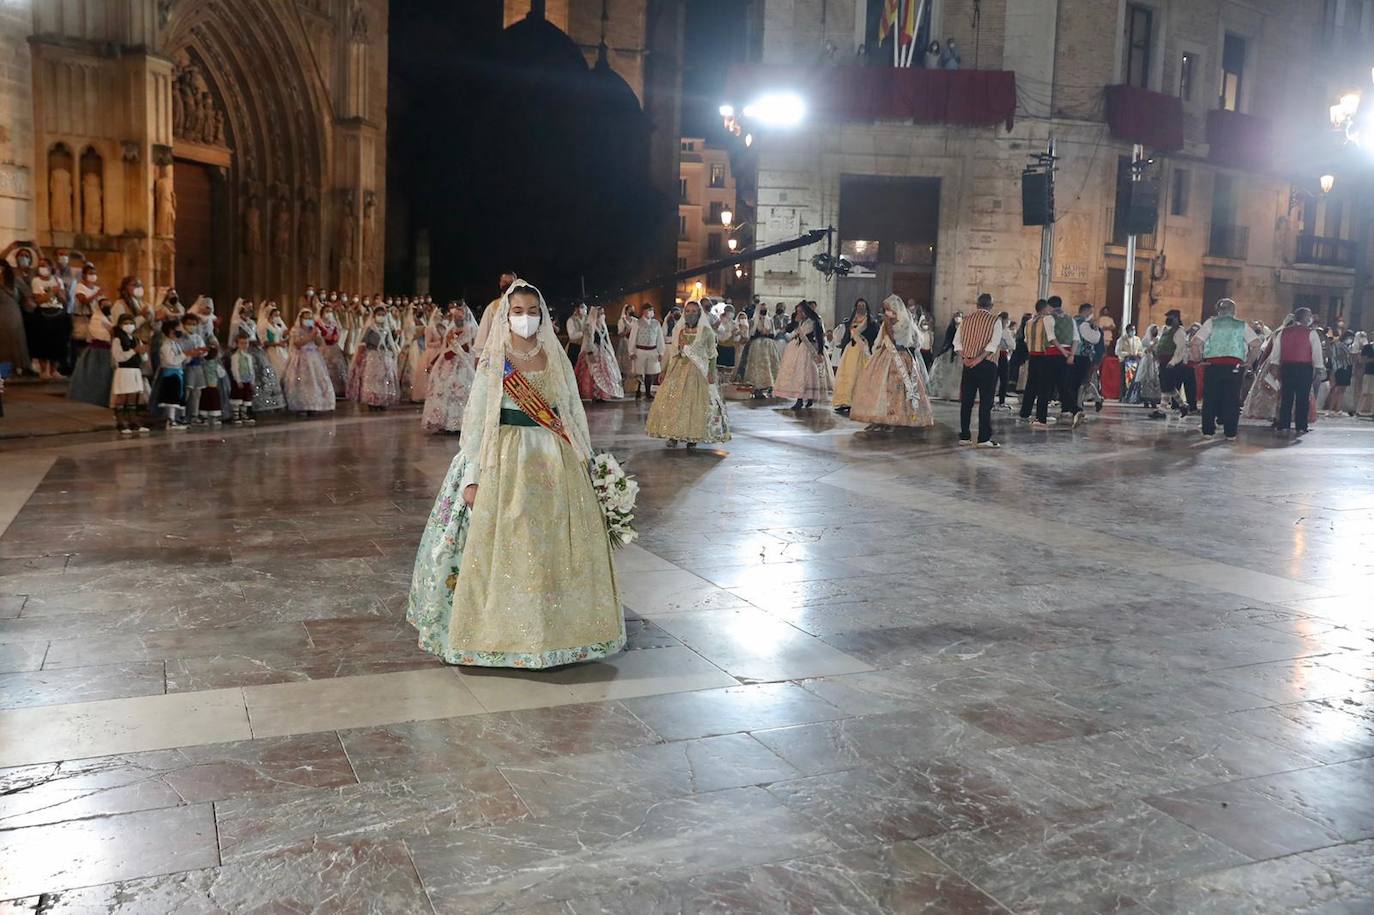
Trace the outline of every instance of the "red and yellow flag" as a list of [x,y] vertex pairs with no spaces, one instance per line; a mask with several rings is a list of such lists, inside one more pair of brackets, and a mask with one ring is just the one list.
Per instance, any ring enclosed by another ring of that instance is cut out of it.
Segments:
[[912,43],[915,39],[917,28],[917,13],[925,0],[904,0],[898,42],[904,47]]
[[880,41],[885,41],[897,26],[898,16],[899,0],[885,0],[880,27]]

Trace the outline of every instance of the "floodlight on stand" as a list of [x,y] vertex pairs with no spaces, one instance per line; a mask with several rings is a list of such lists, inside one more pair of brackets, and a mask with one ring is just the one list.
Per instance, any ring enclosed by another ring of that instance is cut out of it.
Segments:
[[752,146],[753,138],[752,132],[745,135],[744,140],[745,146],[748,147]]
[[767,93],[743,108],[743,117],[774,127],[794,127],[804,119],[806,111],[805,103],[799,95],[789,92]]
[[1325,174],[1320,177],[1319,182],[1320,187],[1323,194],[1329,193],[1332,189],[1334,185],[1335,179],[1334,175],[1329,174]]
[[726,104],[722,104],[719,108],[719,113],[722,118],[728,119],[733,117],[735,112],[733,106]]

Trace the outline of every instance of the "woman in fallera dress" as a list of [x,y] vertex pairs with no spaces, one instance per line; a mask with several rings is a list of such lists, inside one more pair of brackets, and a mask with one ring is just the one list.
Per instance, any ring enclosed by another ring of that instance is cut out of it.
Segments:
[[852,406],[856,382],[872,355],[872,346],[878,334],[878,321],[870,315],[867,301],[860,297],[855,303],[850,315],[844,325],[843,334],[839,341],[840,357],[836,376],[833,402],[836,413],[848,414]]
[[963,319],[963,312],[956,312],[947,328],[941,348],[929,372],[929,395],[931,399],[948,400],[959,400],[962,377],[962,361],[953,348],[954,333]]
[[451,464],[421,539],[407,607],[407,619],[419,630],[419,646],[452,664],[541,669],[604,657],[623,649],[626,634],[604,516],[590,480],[591,441],[572,366],[559,344],[548,308],[536,288],[517,280],[502,297],[482,353],[464,421],[462,448]]
[[834,376],[825,357],[825,332],[821,320],[808,303],[802,302],[797,307],[787,335],[787,344],[782,357],[774,392],[779,397],[796,400],[791,409],[796,410],[811,406],[816,401],[824,401],[830,399],[834,384]]
[[463,418],[474,381],[475,355],[472,351],[478,322],[467,306],[454,306],[451,311],[452,319],[432,326],[436,333],[444,335],[431,347],[437,357],[430,367],[426,398],[422,415],[422,430],[429,434],[454,433],[461,431]]
[[1157,407],[1162,397],[1159,369],[1155,351],[1160,335],[1158,324],[1150,324],[1141,340],[1143,353],[1136,371],[1135,380],[1139,401],[1142,405],[1152,409]]
[[335,305],[327,302],[320,306],[320,318],[317,326],[323,341],[321,353],[327,368],[336,399],[346,398],[348,367],[347,358],[340,343],[346,332],[338,320]]
[[321,350],[324,344],[322,334],[317,326],[312,309],[304,308],[298,313],[295,324],[288,335],[290,353],[283,378],[283,388],[288,409],[299,414],[331,412],[336,408],[333,384]]
[[274,301],[264,301],[259,307],[257,328],[259,342],[264,347],[267,358],[278,378],[284,377],[289,356],[287,339],[289,330],[281,315],[281,311]]
[[624,398],[624,388],[618,359],[605,318],[604,307],[594,305],[587,314],[584,326],[584,339],[574,370],[582,400],[598,401],[617,400]]
[[646,433],[651,437],[667,440],[668,447],[674,447],[685,441],[689,449],[701,443],[727,442],[731,437],[723,399],[717,385],[717,345],[715,333],[703,315],[701,303],[697,300],[685,303],[683,320],[676,325],[667,348],[667,363],[659,393],[650,410],[646,424]]
[[392,328],[392,322],[385,308],[378,305],[373,312],[372,324],[363,333],[354,362],[350,369],[350,399],[370,408],[384,410],[400,401],[400,390],[397,371],[397,345]]
[[869,431],[879,431],[895,426],[910,427],[927,427],[935,424],[930,400],[928,377],[917,347],[916,328],[900,297],[894,294],[885,299],[882,306],[882,324],[871,358],[860,375],[850,416],[853,420],[869,423]]
[[774,323],[765,306],[761,304],[756,309],[736,377],[744,384],[752,388],[754,399],[761,399],[771,396],[780,364],[780,359],[774,336]]

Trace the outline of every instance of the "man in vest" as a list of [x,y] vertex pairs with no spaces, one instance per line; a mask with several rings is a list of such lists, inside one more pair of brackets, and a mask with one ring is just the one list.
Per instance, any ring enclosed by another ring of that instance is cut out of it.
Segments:
[[1236,440],[1241,407],[1241,385],[1249,352],[1260,339],[1250,326],[1235,316],[1236,303],[1228,297],[1217,301],[1214,315],[1202,324],[1194,336],[1194,342],[1201,345],[1204,364],[1202,435],[1207,438],[1213,438],[1220,419],[1227,442]]
[[1320,336],[1312,326],[1312,311],[1305,307],[1295,309],[1294,322],[1275,334],[1273,346],[1273,365],[1277,366],[1280,382],[1280,400],[1278,417],[1275,429],[1278,434],[1286,434],[1291,424],[1295,425],[1298,435],[1308,432],[1309,404],[1315,373],[1324,370]]
[[1084,414],[1081,407],[1080,394],[1095,362],[1096,349],[1102,342],[1103,336],[1093,317],[1093,305],[1085,303],[1078,308],[1078,315],[1074,320],[1074,342],[1073,355],[1066,368],[1061,400],[1065,411],[1071,415],[1073,426],[1077,427],[1082,421]]
[[1062,301],[1058,296],[1035,302],[1036,313],[1025,332],[1028,354],[1027,388],[1023,396],[1020,412],[1021,419],[1030,419],[1033,408],[1036,416],[1031,422],[1032,427],[1045,428],[1049,425],[1048,410],[1049,401],[1061,384],[1063,372],[1072,348],[1061,343],[1058,338],[1055,310],[1056,304],[1062,313]]
[[963,359],[960,401],[961,405],[961,430],[958,437],[961,445],[972,445],[971,420],[975,396],[979,405],[979,430],[977,447],[994,449],[1001,446],[992,439],[992,412],[998,377],[998,356],[1003,344],[1003,322],[992,313],[993,299],[988,293],[978,296],[976,309],[961,322],[954,335],[953,348]]
[[[1180,310],[1173,309],[1166,312],[1165,326],[1156,345],[1155,352],[1158,361],[1162,392],[1168,395],[1175,409],[1179,410],[1181,418],[1197,410],[1196,376],[1189,359],[1190,342],[1186,328],[1182,324]],[[1177,395],[1181,387],[1186,400],[1181,404]],[[1163,418],[1164,414],[1157,410],[1150,415],[1154,418]]]

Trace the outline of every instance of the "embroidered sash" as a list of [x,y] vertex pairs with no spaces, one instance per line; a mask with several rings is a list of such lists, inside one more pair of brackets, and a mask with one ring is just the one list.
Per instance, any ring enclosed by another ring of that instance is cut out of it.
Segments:
[[539,425],[554,433],[571,445],[571,440],[561,419],[536,388],[519,372],[515,369],[510,361],[504,361],[503,388],[506,394],[518,405],[521,410]]

